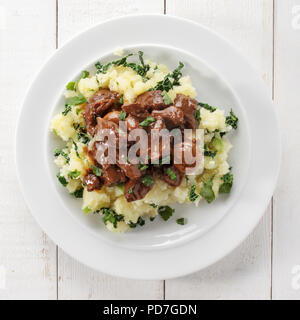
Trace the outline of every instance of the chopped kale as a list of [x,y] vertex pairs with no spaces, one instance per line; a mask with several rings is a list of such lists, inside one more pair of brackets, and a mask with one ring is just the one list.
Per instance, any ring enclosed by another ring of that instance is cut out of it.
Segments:
[[122,110],[120,112],[119,119],[123,121],[125,121],[127,116],[126,112]]
[[233,129],[237,129],[238,125],[238,120],[239,120],[235,114],[233,112],[231,108],[230,115],[226,117],[226,125],[230,125]]
[[199,102],[198,104],[199,106],[204,108],[210,111],[211,112],[212,112],[216,111],[216,107],[211,106],[205,103],[201,103]]
[[167,168],[166,172],[168,176],[169,176],[172,181],[173,179],[173,181],[177,179],[177,175],[175,173],[171,168]]
[[77,135],[78,140],[84,144],[87,144],[90,140],[89,135],[88,137],[87,133],[83,132],[78,132]]
[[172,103],[173,102],[172,100],[165,90],[163,91],[162,92],[162,96],[165,104],[168,105]]
[[87,214],[93,210],[88,206],[83,209],[83,210],[85,214]]
[[70,82],[66,85],[66,89],[69,90],[70,90],[74,91],[76,88],[76,82],[70,81],[72,82]]
[[70,112],[72,108],[71,105],[67,104],[65,104],[65,108],[63,112],[62,110],[62,114],[65,116]]
[[149,187],[150,186],[155,182],[151,175],[144,175],[146,176],[142,177],[142,183],[147,186]]
[[185,219],[184,218],[180,218],[176,220],[176,223],[180,225],[184,225],[185,223]]
[[89,72],[85,70],[83,70],[80,75],[80,79],[83,79],[88,77],[89,76]]
[[179,62],[179,66],[171,73],[168,74],[152,88],[149,90],[161,90],[167,92],[172,89],[173,89],[174,86],[176,86],[180,85],[179,79],[180,79],[182,75],[181,70],[184,66],[185,65],[181,62]]
[[124,221],[124,216],[120,214],[120,215],[118,214],[113,210],[109,208],[103,208],[100,210],[103,215],[102,220],[106,226],[107,222],[108,222],[112,223],[114,228],[117,228],[117,223],[121,221]]
[[57,177],[60,183],[65,187],[67,186],[68,182],[63,175],[62,177],[58,172],[56,176]]
[[214,158],[216,156],[217,152],[217,150],[213,151],[208,148],[207,144],[205,144],[204,147],[204,155],[209,157]]
[[75,152],[78,158],[80,158],[78,151],[78,147],[76,142],[73,140],[73,144],[74,146]]
[[151,116],[149,117],[148,117],[140,123],[141,126],[146,127],[150,124],[154,122],[155,122],[155,118]]
[[213,180],[214,176],[211,176],[204,184],[200,192],[200,195],[209,203],[210,203],[215,199],[215,195],[213,190],[212,188],[213,184]]
[[145,220],[141,217],[139,217],[136,223],[134,223],[130,221],[129,226],[131,228],[136,228],[137,225],[141,226],[145,225]]
[[96,166],[92,165],[90,166],[94,174],[99,177],[102,175],[102,169]]
[[68,177],[72,179],[75,179],[79,177],[81,173],[81,172],[76,169],[76,170],[69,172]]
[[188,197],[191,202],[194,202],[199,196],[196,192],[196,185],[192,185],[189,191]]
[[73,105],[79,105],[85,103],[87,101],[85,97],[80,93],[76,96],[72,97],[68,100],[68,104]]
[[83,196],[83,190],[85,189],[81,188],[77,190],[72,193],[72,195],[76,198],[82,198]]
[[65,153],[62,149],[56,148],[54,151],[54,156],[56,157],[60,155],[64,157],[67,163],[69,163],[70,159],[69,155]]
[[138,169],[141,171],[147,170],[149,166],[145,164],[141,163],[142,164],[138,164]]
[[233,175],[229,172],[224,175],[223,175],[221,179],[223,180],[223,184],[221,185],[219,189],[219,193],[230,193],[233,183]]
[[201,119],[200,108],[197,108],[195,115],[195,117],[200,123]]
[[175,209],[172,208],[168,206],[161,206],[158,208],[158,212],[164,221],[166,221],[171,217],[175,210]]

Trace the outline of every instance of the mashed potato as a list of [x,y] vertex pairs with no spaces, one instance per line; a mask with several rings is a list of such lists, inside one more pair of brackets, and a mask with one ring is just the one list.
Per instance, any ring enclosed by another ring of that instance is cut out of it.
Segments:
[[[104,187],[99,191],[88,192],[82,182],[85,174],[90,165],[86,151],[86,145],[89,137],[81,133],[79,129],[85,126],[82,112],[85,102],[66,105],[65,110],[54,116],[51,123],[51,130],[66,143],[65,148],[55,151],[55,163],[59,169],[58,176],[59,181],[66,187],[68,191],[76,197],[83,197],[82,208],[85,214],[89,214],[90,212],[99,213],[102,208],[111,208],[115,215],[112,219],[107,213],[105,225],[110,231],[123,232],[128,230],[141,222],[141,217],[147,217],[152,219],[157,215],[158,207],[174,203],[188,203],[198,205],[199,201],[204,197],[208,202],[218,196],[221,187],[226,192],[226,179],[231,177],[229,165],[227,159],[231,146],[230,142],[225,138],[225,134],[233,128],[222,110],[204,105],[200,109],[200,128],[205,130],[204,140],[205,144],[205,150],[204,171],[198,176],[186,176],[179,187],[172,187],[161,180],[157,180],[149,193],[143,199],[131,202],[127,202],[124,196],[124,189],[122,185],[113,187]],[[150,67],[147,73],[147,80],[144,79],[132,69],[128,67],[112,65],[108,68],[106,73],[89,74],[76,82],[68,84],[65,95],[67,100],[78,96],[84,101],[100,88],[108,88],[121,94],[125,103],[132,103],[137,96],[152,88],[171,71],[164,65],[146,60]],[[180,85],[175,86],[167,93],[173,101],[178,93],[196,98],[196,91],[189,76],[182,76],[179,81]],[[122,50],[118,50],[115,54],[122,55]],[[231,187],[229,182],[229,188],[229,192]]]

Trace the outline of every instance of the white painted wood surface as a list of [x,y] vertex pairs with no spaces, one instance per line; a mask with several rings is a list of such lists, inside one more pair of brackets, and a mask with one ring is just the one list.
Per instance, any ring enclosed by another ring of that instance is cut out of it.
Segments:
[[29,83],[44,61],[55,49],[55,2],[51,0],[28,0],[20,1],[0,0],[0,7],[1,12],[0,21],[0,126],[0,174],[1,178],[0,189],[0,263],[6,270],[6,289],[0,289],[0,300],[5,298],[12,299],[25,298],[56,299],[56,247],[47,237],[38,226],[29,212],[20,193],[14,165],[14,144],[16,119]]
[[[298,124],[300,119],[299,104],[297,97],[299,77],[298,59],[300,47],[300,18],[294,20],[294,28],[299,23],[299,30],[292,29],[292,8],[300,4],[300,0],[115,0],[108,1],[102,0],[0,0],[0,175],[0,267],[4,266],[6,273],[6,289],[0,289],[0,299],[164,299],[241,299],[300,298],[300,280],[299,233],[300,220],[297,200],[298,188],[297,179],[300,173],[299,160],[299,133]],[[16,119],[27,85],[48,55],[78,32],[108,18],[131,13],[164,13],[185,17],[201,23],[223,35],[239,48],[266,81],[270,95],[274,94],[276,107],[279,111],[283,136],[283,159],[282,172],[274,199],[260,224],[242,245],[227,257],[208,269],[183,278],[165,281],[135,281],[111,277],[89,269],[68,256],[51,242],[35,222],[28,211],[19,190],[13,160],[14,134]],[[275,80],[273,84],[273,57],[275,53]],[[273,34],[273,22],[275,22],[275,34]],[[273,48],[273,36],[275,41],[275,52]],[[272,220],[272,207],[275,211]]]
[[280,121],[282,133],[282,161],[281,172],[274,198],[274,231],[273,274],[273,299],[300,299],[300,238],[299,234],[300,218],[299,189],[300,165],[300,126],[299,128],[300,118],[299,83],[300,75],[299,61],[300,43],[300,0],[287,0],[285,1],[277,1],[275,8],[275,83],[274,91],[275,95],[275,105],[279,112]]

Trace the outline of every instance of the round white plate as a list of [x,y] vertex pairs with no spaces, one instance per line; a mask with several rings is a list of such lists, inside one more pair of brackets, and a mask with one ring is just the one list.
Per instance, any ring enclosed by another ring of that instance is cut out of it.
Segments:
[[[16,159],[19,178],[24,196],[32,213],[45,232],[64,250],[75,258],[89,266],[103,272],[118,276],[140,279],[164,279],[185,275],[203,268],[217,261],[239,245],[257,224],[269,202],[278,176],[280,155],[278,122],[271,102],[266,92],[264,84],[241,55],[226,41],[207,29],[195,23],[174,17],[158,15],[129,16],[111,20],[96,26],[80,34],[57,51],[44,66],[30,87],[19,118],[16,145]],[[116,234],[108,232],[97,215],[92,216],[84,215],[81,210],[81,200],[74,199],[59,185],[55,176],[57,169],[53,163],[53,150],[61,142],[49,132],[50,119],[63,108],[63,92],[66,83],[76,78],[84,68],[92,71],[94,63],[99,60],[104,61],[112,59],[117,46],[131,52],[144,51],[145,57],[174,69],[180,60],[185,63],[184,74],[190,75],[198,93],[197,100],[218,106],[228,113],[231,107],[239,118],[239,129],[230,135],[230,140],[234,146],[230,154],[229,162],[233,166],[234,186],[229,196],[221,196],[210,205],[203,201],[198,208],[192,206],[176,206],[176,214],[166,222],[158,218],[153,222],[126,234]],[[177,225],[175,219],[186,216],[188,223],[184,226]]]

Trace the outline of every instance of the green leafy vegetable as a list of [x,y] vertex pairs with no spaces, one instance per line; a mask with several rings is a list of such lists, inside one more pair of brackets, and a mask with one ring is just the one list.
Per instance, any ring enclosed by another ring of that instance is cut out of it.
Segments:
[[83,79],[88,77],[89,76],[89,72],[85,70],[83,70],[80,75],[80,79]]
[[73,92],[76,88],[76,82],[71,82],[73,81],[69,82],[66,86],[66,89],[69,90],[73,90]]
[[219,189],[219,193],[230,193],[233,183],[233,176],[229,171],[227,174],[223,175],[221,179],[223,180],[223,184],[221,185]]
[[184,66],[185,65],[181,62],[179,62],[179,65],[173,72],[166,75],[163,80],[159,81],[155,86],[149,90],[160,90],[168,92],[169,90],[173,89],[173,86],[177,86],[180,85],[179,79],[180,79],[182,75],[181,70]]
[[75,152],[78,158],[80,158],[78,151],[78,147],[76,142],[73,140],[73,144],[74,146]]
[[237,129],[238,125],[238,119],[237,117],[233,112],[231,108],[230,115],[226,117],[226,122],[225,120],[226,125],[230,125],[233,129]]
[[114,228],[117,228],[117,223],[121,221],[124,221],[124,216],[122,215],[117,214],[114,210],[107,208],[103,208],[102,207],[101,212],[103,215],[102,220],[106,226],[107,222],[108,222],[112,223]]
[[126,112],[122,110],[121,109],[120,114],[119,116],[120,120],[125,121],[127,116]]
[[172,208],[168,206],[161,206],[158,208],[158,212],[164,221],[166,221],[171,217],[175,210]]
[[58,172],[56,176],[57,177],[60,183],[65,187],[67,186],[68,182],[63,175],[62,177]]
[[77,190],[72,193],[72,195],[76,198],[82,198],[83,196],[83,190],[85,189],[81,188]]
[[119,104],[120,106],[124,104],[124,98],[122,95],[119,101]]
[[70,112],[72,108],[71,105],[67,104],[65,104],[65,108],[63,112],[61,113],[65,116]]
[[77,135],[78,140],[84,144],[87,144],[90,140],[89,135],[88,137],[87,133],[83,132],[78,132]]
[[173,181],[177,179],[177,175],[175,173],[171,168],[167,168],[166,172],[168,176],[169,176],[172,181],[173,179]]
[[73,105],[79,105],[85,103],[87,101],[85,97],[80,93],[76,96],[72,97],[68,100],[68,104]]
[[83,209],[83,210],[85,214],[87,214],[93,210],[88,206]]
[[198,104],[199,106],[204,108],[210,111],[211,112],[212,112],[216,111],[216,107],[214,107],[204,103],[200,103],[200,101]]
[[155,118],[151,116],[149,117],[148,117],[143,121],[140,123],[141,126],[146,127],[150,124],[154,122],[155,122]]
[[142,183],[147,186],[149,187],[150,186],[153,184],[154,184],[155,181],[153,179],[151,175],[144,175],[146,176],[142,177]]
[[165,90],[162,92],[162,96],[165,104],[168,105],[172,103],[173,102],[172,100]]
[[209,203],[210,203],[215,199],[215,195],[213,190],[212,188],[213,184],[213,180],[214,176],[211,176],[204,184],[204,185],[201,190],[200,195]]
[[148,165],[146,164],[140,163],[142,164],[138,164],[138,169],[141,171],[147,170],[148,169]]
[[197,108],[195,115],[195,117],[200,123],[201,119],[200,108]]
[[131,194],[133,191],[133,187],[132,187],[127,190],[127,194]]
[[216,156],[217,152],[217,150],[213,151],[208,148],[207,144],[205,144],[204,147],[204,155],[209,157],[214,158]]
[[71,179],[75,179],[80,176],[81,172],[76,169],[76,170],[73,171],[68,174],[68,175]]
[[146,65],[143,58],[143,52],[141,51],[139,51],[138,54],[139,59],[141,64],[140,65],[136,63],[128,63],[126,60],[126,63],[122,64],[126,67],[129,67],[133,69],[138,74],[143,78],[143,81],[149,80],[146,77],[146,73],[149,71],[150,67],[147,63]]
[[139,217],[136,223],[134,223],[130,221],[129,225],[131,229],[132,228],[136,228],[137,225],[142,226],[145,224],[145,220],[141,217]]
[[219,152],[223,151],[223,143],[221,139],[214,137],[213,138],[211,142],[212,147]]
[[157,208],[159,206],[154,203],[151,203],[150,206],[154,208]]
[[170,79],[171,74],[167,74],[164,78],[164,79],[158,82],[153,88],[149,89],[149,91],[154,90],[160,90],[165,91],[167,92],[173,88],[173,84]]
[[143,78],[144,82],[146,79],[147,81],[146,74],[149,71],[150,67],[148,64],[145,64],[143,56],[144,52],[140,51],[139,50],[138,55],[140,62],[140,64],[133,62],[127,62],[127,58],[133,55],[132,53],[129,54],[125,56],[118,60],[112,61],[104,65],[99,62],[96,63],[95,66],[97,69],[97,73],[106,73],[108,69],[111,65],[128,67],[132,69]]
[[185,65],[181,62],[179,62],[179,66],[172,72],[171,76],[173,79],[173,86],[179,86],[180,84],[179,80],[182,76],[181,70],[184,66]]
[[102,175],[102,169],[96,166],[92,165],[90,166],[94,174],[99,177]]
[[120,59],[112,61],[104,65],[103,65],[99,62],[96,63],[95,66],[97,69],[97,73],[103,73],[103,74],[107,73],[108,70],[111,65],[121,66],[120,65],[126,66],[127,60],[128,57],[134,55],[132,54],[128,54]]
[[188,197],[191,202],[194,202],[199,196],[196,192],[196,185],[192,185],[189,191]]
[[70,160],[70,159],[69,155],[65,153],[62,149],[56,148],[54,151],[54,156],[57,157],[57,156],[62,155],[65,159],[68,164]]
[[185,219],[184,218],[180,218],[176,220],[176,223],[180,225],[184,225],[185,223]]
[[150,217],[150,219],[149,219],[151,222],[155,220],[155,217]]

